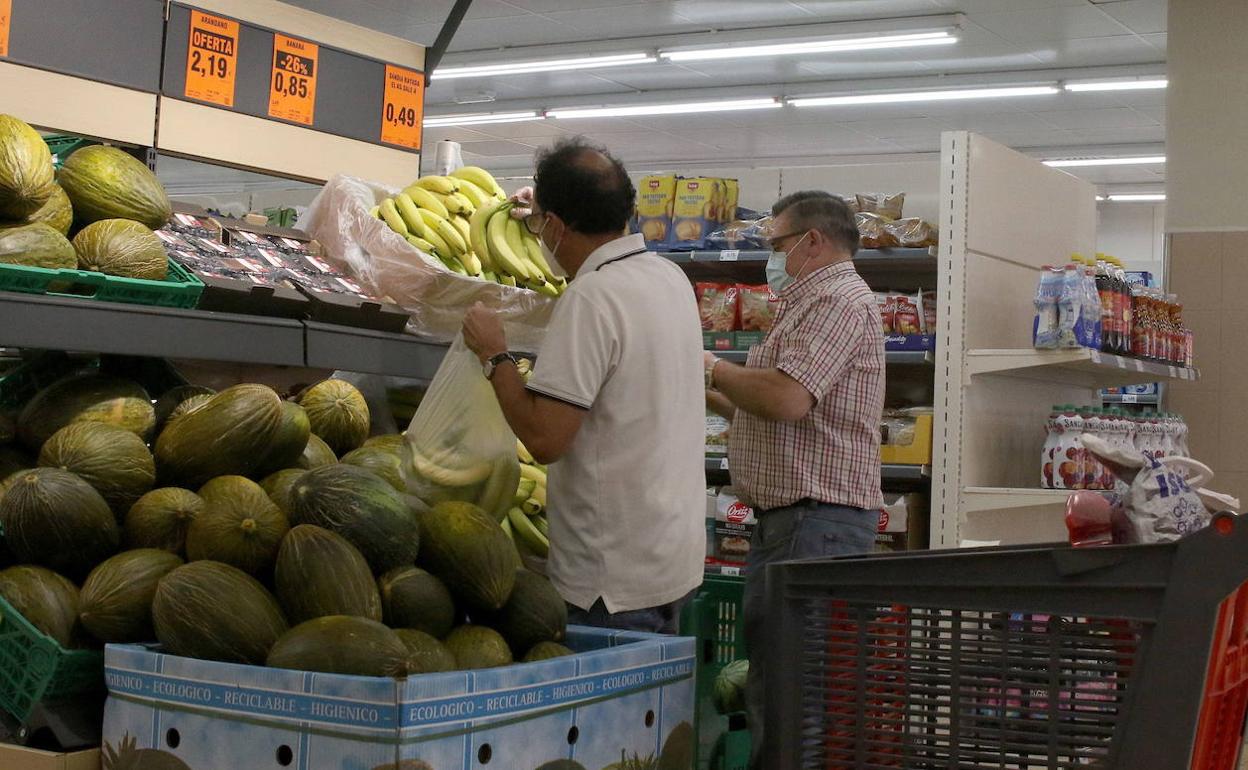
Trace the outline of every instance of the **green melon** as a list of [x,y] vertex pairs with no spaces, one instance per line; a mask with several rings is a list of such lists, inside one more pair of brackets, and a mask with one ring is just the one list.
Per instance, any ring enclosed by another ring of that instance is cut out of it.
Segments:
[[88,225],[75,235],[72,242],[78,258],[78,266],[82,269],[128,278],[162,281],[167,277],[168,261],[163,242],[144,224],[129,219],[103,219]]
[[421,517],[421,564],[444,582],[457,599],[476,610],[497,611],[505,605],[515,584],[514,544],[498,524],[478,507],[468,502],[441,502]]
[[65,426],[50,437],[40,452],[39,465],[46,467],[57,467],[74,473],[94,487],[121,517],[144,494],[152,489],[155,479],[155,465],[151,454],[143,440],[127,430],[103,423],[79,422]]
[[154,549],[138,549],[117,554],[98,565],[89,575],[83,585],[80,596],[79,617],[84,627],[99,641],[105,643],[126,643],[155,641],[151,618],[151,606],[159,580],[183,563],[181,558],[164,550]]
[[368,407],[362,394],[351,384],[339,379],[327,379],[309,388],[299,396],[299,402],[306,410],[312,432],[321,437],[338,456],[357,448],[365,441],[369,434],[370,416]]
[[713,684],[713,700],[717,711],[721,714],[728,714],[745,710],[745,690],[749,667],[749,660],[742,659],[729,662],[717,675]]
[[382,610],[378,588],[367,562],[357,549],[341,536],[318,526],[305,524],[296,526],[288,532],[281,544],[276,563],[274,580],[277,596],[290,622],[297,623],[319,617],[337,615],[357,616],[382,621]]
[[332,449],[317,435],[311,433],[302,454],[295,464],[300,469],[312,469],[336,464],[339,460]]
[[455,658],[457,668],[464,670],[489,668],[503,666],[513,663],[513,657],[505,639],[493,629],[478,625],[462,625],[452,631],[444,641],[445,645]]
[[259,484],[273,502],[290,518],[292,509],[291,495],[295,482],[305,473],[304,469],[298,468],[288,468],[276,472],[264,478]]
[[157,430],[161,430],[175,409],[192,397],[204,395],[214,395],[216,391],[207,387],[195,385],[181,385],[172,388],[164,392],[156,401],[154,409],[157,425]]
[[165,487],[150,491],[133,504],[124,520],[124,540],[128,548],[157,548],[176,554],[184,553],[187,533],[195,518],[202,513],[205,503],[200,496],[186,489],[174,487]]
[[43,223],[51,227],[63,235],[68,235],[73,223],[73,212],[71,203],[63,188],[54,184],[51,195],[41,208],[26,218],[26,223]]
[[341,458],[340,463],[358,466],[371,471],[385,480],[398,491],[406,492],[406,485],[403,477],[401,460],[398,454],[386,449],[374,447],[361,447],[349,452]]
[[289,530],[288,519],[258,484],[242,476],[223,476],[211,480],[198,491],[204,502],[204,510],[193,519],[187,532],[186,551],[189,561],[209,560],[228,564],[253,575],[264,573],[274,564],[283,538]]
[[559,643],[555,642],[546,641],[540,642],[527,651],[523,658],[523,662],[533,662],[542,661],[576,654],[573,650]]
[[274,643],[289,627],[275,598],[255,579],[234,567],[214,561],[198,561],[176,568],[159,581],[152,605],[152,616],[156,637],[168,653],[184,657],[262,665]]
[[360,550],[376,574],[400,566],[412,565],[420,545],[420,527],[414,513],[397,491],[378,476],[364,469],[349,465],[336,464],[307,471],[296,482],[291,493],[292,523],[317,525],[338,533]]
[[670,732],[661,749],[658,762],[658,770],[694,770],[694,748],[696,740],[696,735],[691,724],[686,721],[682,721]]
[[516,570],[514,587],[504,607],[496,612],[480,614],[474,618],[500,632],[509,643],[514,654],[520,656],[537,644],[544,641],[557,642],[566,638],[567,616],[567,605],[562,597],[547,578],[525,569]]
[[38,211],[52,195],[55,182],[52,157],[49,148],[37,131],[23,121],[13,116],[0,114],[0,219],[21,220]]
[[307,445],[310,433],[310,425],[304,409],[294,402],[282,401],[282,415],[278,429],[273,438],[270,446],[265,452],[264,460],[254,472],[253,477],[262,478],[280,470],[293,467],[302,456]]
[[280,427],[282,416],[282,401],[272,389],[264,385],[243,384],[230,387],[210,397],[205,403],[178,417],[165,427],[156,441],[155,454],[159,477],[177,480],[188,486],[197,486],[217,476],[235,475],[246,476],[256,468]]
[[0,595],[32,625],[64,647],[70,646],[74,637],[75,626],[78,621],[79,591],[73,583],[63,576],[45,568],[33,566],[15,566],[0,571]]
[[150,398],[143,388],[130,380],[103,375],[87,374],[67,377],[59,380],[38,393],[26,404],[18,418],[18,436],[32,452],[38,452],[46,440],[63,427],[73,422],[100,422],[124,428],[143,438],[148,437],[154,427],[155,417]]
[[454,656],[441,641],[427,633],[416,629],[398,628],[395,632],[408,650],[407,671],[409,675],[454,671],[457,664]]
[[539,770],[587,770],[584,766],[575,761],[566,759],[557,759],[543,764],[536,769]]
[[6,541],[13,553],[21,562],[45,566],[71,577],[84,575],[97,564],[117,551],[120,540],[120,532],[113,514],[100,494],[86,482],[70,472],[53,468],[38,468],[21,472],[0,501],[0,518]]
[[114,218],[135,220],[157,230],[168,222],[172,213],[171,204],[162,185],[153,172],[142,162],[118,148],[101,145],[93,145],[78,149],[65,160],[58,174],[59,181],[72,202],[76,219],[83,224]]
[[425,570],[415,567],[401,567],[385,572],[378,581],[385,623],[393,628],[413,629],[425,632],[437,638],[445,637],[456,624],[458,614],[451,594],[442,581]]
[[62,233],[45,223],[34,223],[0,229],[0,263],[51,269],[75,269],[78,265],[77,254],[73,246]]
[[187,398],[173,408],[166,419],[160,424],[159,429],[162,432],[178,421],[183,416],[205,405],[212,399],[215,394],[196,394]]
[[362,446],[368,448],[380,448],[397,454],[401,452],[405,442],[404,436],[400,434],[384,434],[382,435],[373,436],[364,441]]
[[407,649],[394,631],[376,621],[354,616],[327,616],[309,620],[292,628],[275,643],[266,660],[268,667],[336,674],[385,677],[403,677],[406,673]]

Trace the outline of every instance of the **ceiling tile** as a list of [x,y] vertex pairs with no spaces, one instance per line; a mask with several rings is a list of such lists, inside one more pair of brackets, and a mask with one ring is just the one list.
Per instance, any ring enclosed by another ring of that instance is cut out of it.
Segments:
[[[538,13],[545,13],[625,5],[643,6],[648,4],[640,3],[635,0],[631,3],[624,0],[506,0],[509,4],[527,11]],[[645,10],[645,7],[639,7],[635,10]]]
[[941,131],[950,129],[949,121],[924,117],[911,118],[860,120],[838,123],[842,127],[863,134],[882,139],[910,139],[938,137]]
[[[486,49],[551,43],[583,39],[583,34],[548,17],[528,13],[508,18],[465,19],[453,39],[449,50],[458,51]],[[415,26],[401,33],[410,39],[432,43],[441,28],[439,24]],[[392,29],[393,34],[401,34]]]
[[508,139],[527,144],[544,144],[558,137],[567,135],[571,133],[566,125],[560,125],[560,121],[544,120],[511,123],[489,124],[474,127],[482,136],[500,139]]
[[930,14],[940,10],[934,0],[791,0],[797,5],[823,20],[831,21],[840,20],[853,20],[867,18],[883,18],[907,15]]
[[1045,8],[1036,8],[1029,3],[1027,10],[974,14],[974,22],[1007,40],[1019,42],[1061,40],[1131,34],[1126,27],[1112,18],[1100,12],[1091,4]]
[[1110,37],[1082,38],[1043,42],[1031,47],[1031,54],[1045,64],[1064,67],[1077,67],[1110,65],[1156,63],[1164,60],[1164,55],[1139,37],[1132,35],[1119,35]]
[[1016,11],[1052,8],[1066,6],[1083,6],[1087,4],[1087,0],[933,0],[933,4],[948,12],[961,12],[969,14],[976,14],[989,12]]
[[461,143],[463,152],[487,157],[506,156],[531,156],[535,150],[533,146],[510,141],[487,140],[483,141],[473,141]]
[[1137,34],[1154,33],[1164,33],[1167,29],[1167,0],[1121,0],[1117,2],[1102,2],[1097,5],[1098,9],[1116,19]]
[[784,0],[768,0],[764,3],[753,0],[675,0],[676,13],[689,22],[719,28],[729,25],[763,24],[776,25],[794,22],[807,22],[812,20],[812,14],[795,3]]
[[1088,144],[1106,144],[1159,143],[1163,142],[1165,134],[1163,126],[1150,126],[1106,129],[1102,128],[1072,130],[1067,133],[1073,142]]
[[1141,38],[1150,45],[1165,54],[1167,48],[1167,36],[1164,32],[1157,34],[1149,34],[1141,35]]
[[630,36],[643,36],[678,32],[702,28],[679,13],[677,2],[657,2],[640,5],[628,3],[615,3],[605,7],[560,11],[548,13],[544,16],[580,33],[578,37],[567,39],[600,39],[605,40]]
[[1129,108],[1107,108],[1076,111],[1053,111],[1037,112],[1038,117],[1049,124],[1064,129],[1102,129],[1133,128],[1159,125],[1159,122],[1140,112]]

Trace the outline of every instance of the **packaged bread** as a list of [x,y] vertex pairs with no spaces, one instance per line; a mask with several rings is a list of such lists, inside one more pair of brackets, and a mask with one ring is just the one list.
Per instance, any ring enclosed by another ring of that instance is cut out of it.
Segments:
[[855,197],[856,201],[856,211],[863,213],[874,213],[891,220],[900,219],[902,215],[905,193],[857,193]]
[[897,242],[899,246],[909,248],[924,248],[937,245],[938,237],[938,231],[935,225],[917,218],[906,218],[885,224],[885,228]]
[[737,286],[713,283],[697,283],[695,289],[697,294],[702,327],[703,331],[722,332],[734,331],[738,313],[738,291]]
[[767,285],[744,285],[738,285],[738,302],[741,331],[770,331],[774,322],[775,310],[778,298],[773,295]]
[[860,236],[860,243],[863,248],[872,249],[882,249],[896,247],[898,243],[894,234],[888,231],[888,220],[876,213],[860,212],[854,215]]

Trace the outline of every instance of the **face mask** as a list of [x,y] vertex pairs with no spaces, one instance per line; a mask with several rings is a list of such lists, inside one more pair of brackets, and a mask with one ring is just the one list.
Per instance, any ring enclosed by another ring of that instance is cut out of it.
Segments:
[[[789,274],[786,268],[788,253],[779,251],[772,251],[769,257],[765,269],[767,283],[773,293],[778,295],[796,281],[797,277]],[[790,252],[805,240],[806,234],[790,248]]]
[[552,274],[556,277],[567,277],[567,272],[557,258],[556,253],[562,241],[562,237],[557,241],[553,249],[547,246],[541,236],[550,220],[548,218],[539,232],[537,238],[541,252],[551,270]]

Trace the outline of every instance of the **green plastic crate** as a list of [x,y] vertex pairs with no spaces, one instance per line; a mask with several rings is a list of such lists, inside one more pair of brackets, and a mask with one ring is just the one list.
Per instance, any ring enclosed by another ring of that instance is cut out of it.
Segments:
[[44,140],[53,155],[55,168],[59,169],[70,155],[76,150],[89,145],[99,144],[100,142],[94,140],[72,135],[58,135],[43,136]]
[[72,696],[98,690],[103,686],[103,652],[89,650],[65,650],[54,640],[38,630],[0,597],[0,707],[19,722],[25,722],[38,703],[67,699]]
[[204,287],[201,281],[170,258],[167,278],[162,281],[112,276],[97,272],[68,269],[49,269],[9,264],[0,264],[0,291],[8,291],[56,296],[78,297],[106,301],[174,308],[195,308]]
[[[731,770],[748,765],[749,746],[748,732],[730,729],[729,717],[718,713],[714,705],[713,690],[715,679],[724,667],[734,660],[746,658],[743,603],[744,581],[743,577],[707,575],[697,595],[681,615],[681,634],[696,637],[697,670],[696,678],[697,762],[698,770]],[[745,745],[742,757],[740,733],[744,733]]]
[[18,409],[40,391],[62,378],[82,369],[83,363],[60,351],[42,351],[30,357],[23,357],[22,363],[0,378],[0,410],[10,411]]

